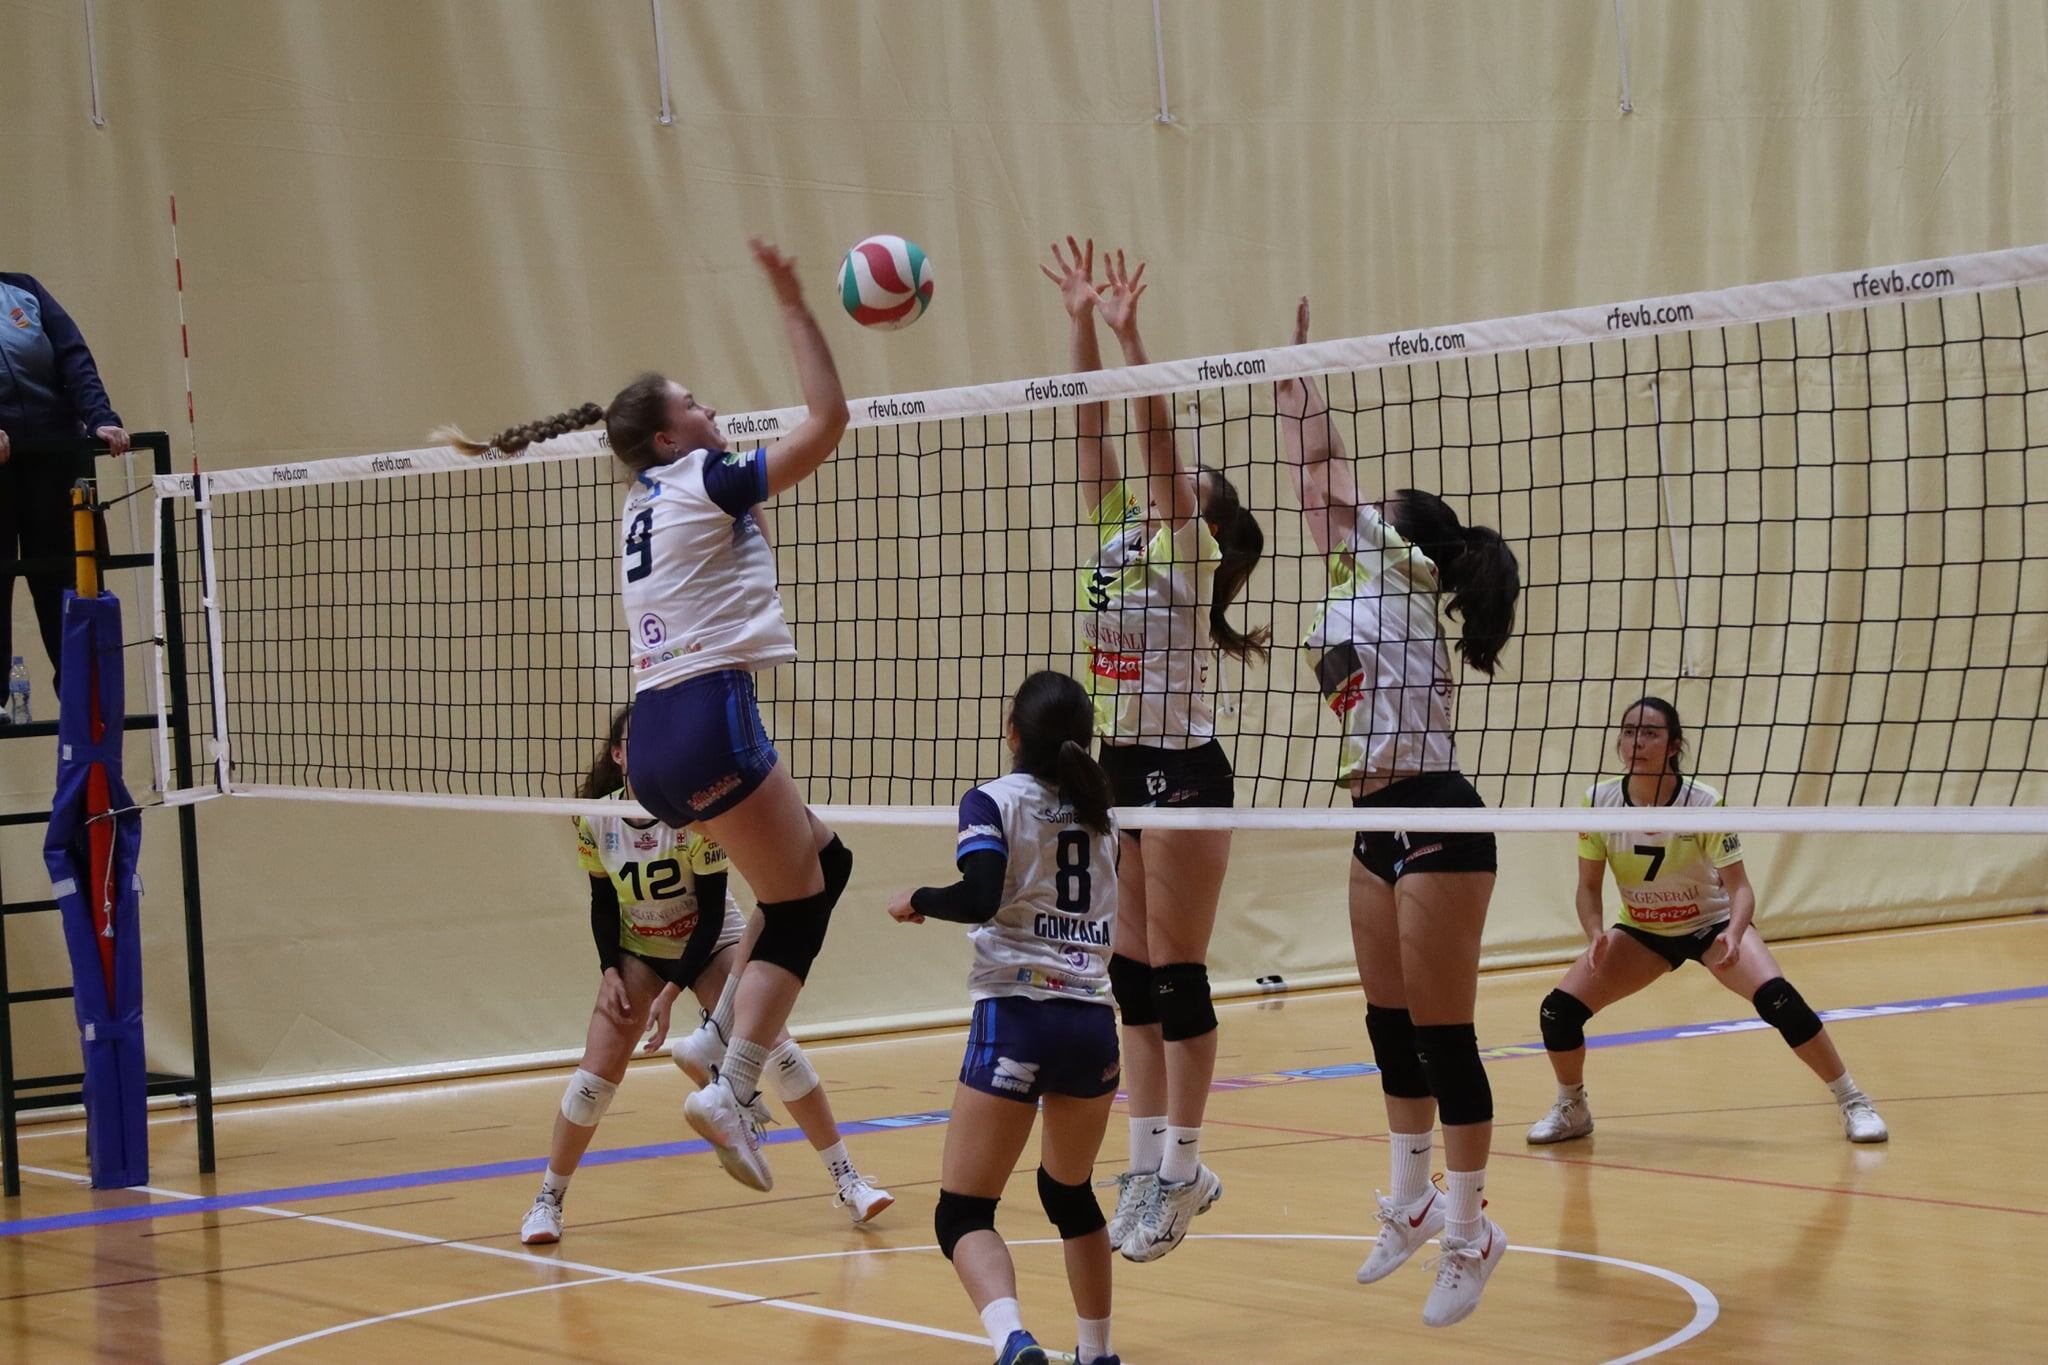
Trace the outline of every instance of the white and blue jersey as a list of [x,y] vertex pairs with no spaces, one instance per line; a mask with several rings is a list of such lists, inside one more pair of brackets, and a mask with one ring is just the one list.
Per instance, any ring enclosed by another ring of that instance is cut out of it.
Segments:
[[773,553],[752,512],[767,497],[765,449],[731,453],[701,449],[638,474],[622,508],[622,600],[631,642],[635,692],[643,693],[701,675],[726,669],[757,670],[796,659],[796,650],[779,598]]
[[1005,996],[1110,1003],[1108,967],[1117,901],[1117,840],[1114,830],[1099,835],[1079,822],[1054,785],[1024,773],[1014,773],[970,790],[960,803],[957,860],[979,851],[997,852],[1007,860],[1001,905],[995,917],[969,932],[976,956],[969,980],[971,997],[977,1001]]

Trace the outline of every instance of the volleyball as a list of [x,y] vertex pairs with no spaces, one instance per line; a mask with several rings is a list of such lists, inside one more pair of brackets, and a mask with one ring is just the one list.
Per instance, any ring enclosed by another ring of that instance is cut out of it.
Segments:
[[921,248],[899,236],[883,234],[867,237],[847,251],[839,276],[839,291],[845,311],[862,326],[882,330],[893,330],[908,326],[924,313],[934,292],[933,268]]

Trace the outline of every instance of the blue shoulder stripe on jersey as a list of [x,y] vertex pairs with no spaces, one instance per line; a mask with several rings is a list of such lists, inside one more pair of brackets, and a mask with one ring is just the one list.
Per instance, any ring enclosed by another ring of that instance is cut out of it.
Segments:
[[711,501],[735,519],[745,516],[756,506],[765,501],[767,494],[765,446],[746,453],[706,451],[702,478]]
[[977,836],[961,844],[956,851],[956,864],[974,852],[993,852],[1007,857],[1007,848],[1001,840],[984,836]]
[[1008,851],[1001,812],[995,801],[981,788],[970,789],[960,802],[956,859],[975,851],[993,851],[1007,856]]

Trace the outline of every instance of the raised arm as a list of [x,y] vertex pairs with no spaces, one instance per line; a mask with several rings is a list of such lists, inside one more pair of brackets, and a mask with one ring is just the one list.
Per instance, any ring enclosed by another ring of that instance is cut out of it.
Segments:
[[[1275,385],[1275,398],[1281,437],[1280,459],[1291,478],[1310,538],[1320,553],[1328,555],[1342,531],[1354,522],[1359,499],[1352,467],[1341,437],[1331,419],[1329,404],[1319,385],[1309,379],[1289,379]],[[1299,300],[1293,343],[1306,344],[1309,331],[1309,302],[1305,295]]]
[[[1166,520],[1177,527],[1200,511],[1194,472],[1180,462],[1170,396],[1162,394],[1149,396],[1138,405],[1136,432],[1141,438],[1147,480],[1146,497],[1148,520]],[[1127,272],[1122,251],[1105,257],[1106,283],[1101,295],[1102,318],[1118,339],[1126,365],[1143,365],[1149,360],[1137,323],[1137,301],[1148,286],[1141,283],[1146,264],[1141,262],[1135,272]]]
[[[1094,319],[1099,297],[1092,282],[1093,248],[1092,238],[1082,245],[1069,235],[1066,256],[1057,242],[1051,245],[1053,265],[1041,264],[1041,271],[1060,288],[1062,303],[1070,319],[1069,365],[1075,373],[1093,372],[1103,368]],[[1105,404],[1093,403],[1077,408],[1077,452],[1081,490],[1091,514],[1122,476],[1119,461],[1103,439]]]
[[795,428],[766,449],[766,489],[769,498],[794,486],[814,472],[833,453],[847,425],[846,399],[831,352],[813,314],[805,303],[793,259],[762,238],[752,238],[749,244],[777,296],[808,412]]

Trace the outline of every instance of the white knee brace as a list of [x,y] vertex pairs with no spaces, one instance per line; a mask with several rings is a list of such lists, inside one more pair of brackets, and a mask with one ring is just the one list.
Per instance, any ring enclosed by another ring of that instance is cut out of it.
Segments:
[[785,1104],[805,1097],[820,1085],[820,1077],[805,1054],[794,1039],[788,1039],[771,1051],[768,1069],[779,1096]]
[[594,1127],[599,1123],[617,1093],[618,1085],[580,1068],[573,1075],[561,1101],[561,1112],[571,1123],[585,1127]]

